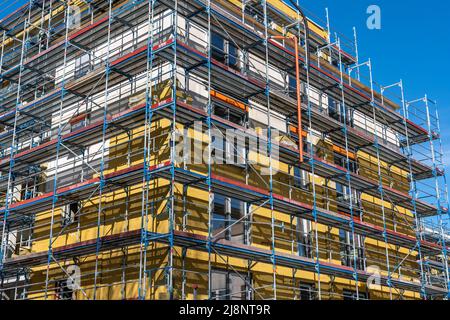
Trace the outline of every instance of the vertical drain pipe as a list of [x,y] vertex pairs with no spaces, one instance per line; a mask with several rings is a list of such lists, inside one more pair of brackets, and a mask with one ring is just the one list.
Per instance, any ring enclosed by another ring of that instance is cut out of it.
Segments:
[[[296,45],[296,65],[297,79],[298,83],[297,84],[298,105],[299,129],[298,127],[299,133],[299,141],[302,141],[299,143],[300,151],[299,149],[300,155],[300,163],[303,163],[303,145],[301,125],[301,86],[299,64],[298,49],[298,45]],[[305,65],[308,75],[309,69],[310,58],[309,49],[309,39],[310,39],[309,35],[310,33],[308,23],[306,16],[303,11],[300,7],[296,2],[292,0],[288,0],[290,3],[297,11],[301,16],[303,20],[305,37]],[[307,87],[306,90],[310,90]],[[306,93],[309,94],[309,92]]]
[[302,118],[301,103],[302,105],[301,96],[301,84],[300,75],[299,58],[299,54],[298,41],[297,37],[293,36],[292,38],[294,42],[295,50],[295,56],[296,80],[296,84],[297,106],[298,129],[299,151],[299,162],[303,164],[303,147],[302,126]]

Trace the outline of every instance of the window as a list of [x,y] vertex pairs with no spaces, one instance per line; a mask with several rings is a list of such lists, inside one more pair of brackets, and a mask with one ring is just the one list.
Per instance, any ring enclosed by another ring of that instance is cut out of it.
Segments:
[[212,135],[212,156],[216,163],[221,164],[225,164],[241,166],[245,166],[247,162],[247,149],[245,145],[245,141],[242,136],[229,134],[230,135],[224,136],[219,133]]
[[308,172],[297,167],[294,167],[294,187],[299,188],[306,190],[308,190],[309,180],[309,174]]
[[332,98],[330,97],[328,97],[328,104],[329,116],[337,120],[340,120],[340,104]]
[[226,212],[225,205],[225,197],[222,196],[217,194],[214,194],[213,211],[213,215],[212,228],[214,233],[220,232],[220,230],[224,229],[226,225],[226,221],[225,212]]
[[344,230],[339,230],[340,246],[341,247],[340,252],[341,260],[341,264],[345,266],[353,266],[353,262],[354,258],[352,252],[351,237],[350,233]]
[[290,75],[288,75],[288,92],[292,97],[296,96],[296,91],[297,83],[296,78]]
[[212,300],[244,300],[251,299],[250,295],[251,293],[247,285],[250,281],[249,277],[241,273],[239,274],[233,271],[213,270],[211,275],[212,279]]
[[211,52],[212,58],[222,63],[226,63],[225,44],[225,40],[218,34],[213,32],[211,35]]
[[244,221],[243,217],[245,216],[246,208],[246,203],[235,199],[216,194],[214,194],[213,223],[213,234],[219,236],[217,237],[239,243],[245,243]]
[[[307,140],[306,137],[301,138],[303,139],[303,144],[302,142],[303,150],[304,154],[309,154],[310,152],[310,144]],[[317,151],[318,150],[313,151],[316,153]],[[314,150],[314,147],[313,148]]]
[[3,241],[5,245],[6,252],[5,256],[8,258],[14,254],[19,255],[22,253],[22,250],[31,250],[32,242],[32,230],[33,226],[32,222],[28,222],[19,229],[12,230],[6,231],[3,237]]
[[243,125],[245,123],[246,117],[245,113],[235,109],[231,107],[225,106],[214,101],[213,106],[213,114],[218,116],[224,119],[239,125]]
[[74,117],[69,121],[70,127],[71,132],[75,131],[87,125],[89,120],[89,114],[85,113],[83,113],[79,115]]
[[311,221],[306,220],[301,218],[297,218],[297,230],[298,238],[297,236],[298,250],[298,255],[303,257],[312,258],[312,226]]
[[338,183],[336,183],[336,187],[337,201],[343,203],[348,203],[350,200],[350,190],[348,186]]
[[32,236],[33,224],[30,222],[26,227],[19,232],[19,238],[18,236],[17,246],[20,251],[22,249],[31,250],[32,242]]
[[[334,153],[334,163],[339,166],[344,168],[347,169],[347,160],[346,156],[336,153]],[[353,173],[356,173],[357,171],[357,164],[356,162],[349,159],[349,171]]]
[[366,270],[366,266],[365,247],[364,243],[366,238],[360,235],[356,235],[356,239],[357,255],[357,260],[358,266],[356,267],[360,270]]
[[339,230],[340,251],[341,264],[345,266],[350,266],[351,264],[351,259],[353,258],[351,255],[351,248],[349,232],[348,232],[344,230]]
[[349,267],[355,267],[355,255],[356,257],[356,268],[359,270],[366,270],[365,262],[365,258],[364,239],[361,235],[355,235],[355,245],[353,249],[353,239],[352,234],[348,231],[343,230],[339,230],[340,247],[341,265]]
[[75,78],[79,78],[85,75],[90,71],[91,71],[91,61],[90,54],[86,53],[77,58],[76,57],[75,64],[75,75],[74,73]]
[[350,201],[352,202],[352,207],[354,210],[359,212],[360,210],[361,204],[360,206],[361,200],[361,194],[359,191],[352,189],[350,194],[350,188],[346,185],[339,183],[336,182],[336,198],[339,206],[345,207],[345,208],[349,209]]
[[60,280],[55,282],[55,296],[56,300],[73,300],[73,290],[69,288],[67,284],[67,280]]
[[354,118],[354,110],[338,101],[329,96],[328,99],[328,108],[329,116],[337,120],[342,123],[344,123],[344,119],[346,124],[347,125],[353,127],[354,123],[353,116]]
[[343,291],[343,299],[346,300],[357,300],[357,298],[359,295],[359,300],[368,300],[368,294],[365,292],[359,292],[358,295],[357,295],[355,291],[346,289],[346,290]]
[[228,288],[228,284],[227,273],[225,272],[217,271],[213,271],[211,277],[212,277],[211,282],[212,280],[212,299],[215,300],[227,300],[227,296],[229,292]]
[[67,226],[77,221],[80,208],[79,202],[74,202],[65,206],[65,207],[62,212],[62,218],[61,222],[62,226],[63,227]]
[[300,286],[300,300],[306,301],[313,300],[314,300],[314,289],[313,285],[309,284],[303,284],[301,285]]
[[228,48],[228,65],[233,68],[235,69],[239,69],[239,53],[238,49],[234,44],[230,42]]
[[234,69],[239,70],[241,69],[240,54],[239,50],[235,44],[231,41],[225,39],[220,35],[213,32],[211,35],[211,50],[212,58],[216,60],[221,63],[225,64]]
[[211,152],[211,156],[213,160],[217,163],[223,164],[224,162],[224,151],[225,153],[224,146],[224,140],[222,136],[220,136],[212,135],[211,140],[212,138],[211,144],[211,148],[212,148]]
[[347,115],[346,119],[347,121],[347,125],[351,127],[354,127],[354,114],[355,110],[352,108],[348,107],[347,110]]

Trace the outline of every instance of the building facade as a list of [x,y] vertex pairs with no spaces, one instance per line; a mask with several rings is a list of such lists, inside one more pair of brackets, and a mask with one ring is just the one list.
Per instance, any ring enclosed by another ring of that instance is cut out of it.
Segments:
[[279,1],[199,0],[69,1],[38,0],[28,3],[2,20],[0,144],[1,231],[0,300],[36,299],[188,299],[287,299],[291,300],[334,299],[446,299],[450,296],[447,243],[448,203],[437,106],[429,97],[407,101],[402,82],[380,87],[372,78],[372,62],[359,60],[355,43],[347,44],[341,36],[303,16],[294,3]]

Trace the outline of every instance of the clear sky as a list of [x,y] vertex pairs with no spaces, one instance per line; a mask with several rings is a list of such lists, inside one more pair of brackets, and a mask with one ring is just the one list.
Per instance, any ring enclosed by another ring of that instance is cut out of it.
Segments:
[[[431,99],[436,100],[439,104],[443,142],[447,167],[449,172],[450,155],[450,1],[440,0],[429,0],[425,1],[415,0],[305,0],[300,2],[303,7],[318,20],[325,21],[325,8],[329,7],[331,30],[340,32],[350,40],[353,38],[353,26],[357,27],[360,56],[364,59],[371,58],[374,66],[374,77],[376,82],[385,85],[392,84],[403,78],[407,101],[422,97],[426,92]],[[366,22],[369,15],[365,12],[370,5],[378,5],[381,10],[381,30],[368,30]]]
[[[374,67],[374,77],[377,82],[384,85],[391,84],[403,79],[405,86],[407,100],[417,99],[427,93],[430,98],[438,101],[440,109],[442,134],[446,156],[446,163],[450,165],[450,2],[445,0],[320,0],[300,0],[301,6],[307,10],[307,15],[321,23],[325,23],[325,7],[329,8],[332,31],[345,35],[350,41],[353,37],[353,25],[357,28],[359,39],[359,48],[361,60],[371,57]],[[369,30],[365,24],[369,15],[365,12],[370,5],[378,5],[381,9],[381,30]],[[0,17],[3,17],[26,0],[1,0]]]

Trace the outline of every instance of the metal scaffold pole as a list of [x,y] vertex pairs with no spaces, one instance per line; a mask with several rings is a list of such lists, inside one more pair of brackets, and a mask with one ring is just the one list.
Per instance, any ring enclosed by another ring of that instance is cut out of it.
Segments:
[[[447,295],[446,299],[450,301],[450,272],[449,267],[448,256],[449,252],[447,246],[447,234],[443,229],[448,230],[448,226],[446,226],[444,220],[444,216],[450,217],[450,206],[446,174],[444,158],[444,153],[441,135],[441,129],[439,112],[437,104],[435,110],[435,115],[437,128],[439,149],[438,164],[442,165],[443,174],[442,178],[443,182],[443,190],[444,194],[443,199],[444,203],[441,203],[439,209],[439,225],[441,233],[441,238],[442,252],[444,263],[444,272],[446,277],[447,287]],[[446,210],[446,214],[442,211]],[[447,223],[450,221],[448,218]]]
[[[213,255],[213,250],[212,246],[213,240],[213,226],[214,194],[212,190],[212,115],[211,82],[211,72],[212,64],[211,65],[212,52],[211,16],[211,0],[207,0],[206,6],[207,22],[207,38],[206,51],[207,55],[206,59],[207,69],[207,81],[206,85],[207,91],[207,102],[206,109],[207,115],[206,119],[207,131],[207,178],[206,176],[208,204],[207,210],[208,218],[208,237],[207,241],[208,263],[208,298],[210,301],[213,297],[212,261]],[[203,150],[202,146],[201,150]]]
[[53,255],[53,239],[55,219],[55,214],[57,210],[58,194],[57,196],[59,173],[60,154],[62,142],[61,138],[62,134],[62,130],[64,126],[63,117],[64,100],[66,95],[65,80],[67,69],[67,64],[68,60],[67,55],[68,49],[70,45],[68,41],[69,29],[69,8],[67,3],[65,3],[64,12],[65,20],[64,18],[65,36],[63,62],[63,74],[60,86],[61,89],[60,100],[58,115],[57,139],[55,167],[55,171],[53,181],[53,187],[52,202],[51,215],[49,239],[48,254],[45,279],[45,300],[48,300],[48,294],[50,278],[50,271],[52,260],[54,260]]
[[[302,18],[304,27],[304,49],[306,53],[305,56],[305,62],[304,66],[306,73],[306,84],[305,88],[306,92],[305,94],[307,99],[308,131],[308,141],[309,161],[311,168],[313,201],[313,211],[314,227],[315,271],[317,274],[317,286],[318,300],[322,300],[322,290],[321,277],[320,256],[319,239],[318,230],[318,211],[316,192],[316,182],[315,153],[313,142],[312,105],[310,95],[310,69],[309,40],[308,23],[304,16],[302,17],[298,11],[298,36],[301,40],[301,29],[300,18]],[[331,41],[331,36],[328,34],[328,40]],[[330,32],[329,22],[328,24],[328,33]],[[302,126],[299,123],[299,128]],[[328,16],[328,9],[327,11],[327,18]],[[299,61],[295,62],[299,64]]]
[[[141,197],[141,234],[140,253],[139,276],[139,281],[138,296],[141,301],[147,298],[147,257],[149,242],[149,211],[150,201],[149,196],[151,177],[149,170],[151,163],[152,151],[153,145],[151,142],[151,134],[153,114],[152,106],[153,102],[153,52],[154,14],[154,5],[157,0],[148,0],[148,12],[147,51],[145,93],[145,110],[144,133],[143,166],[142,199]],[[150,288],[152,279],[148,279]],[[152,220],[155,217],[151,216]]]
[[356,244],[356,240],[354,224],[354,198],[351,177],[349,149],[348,136],[347,120],[348,114],[348,107],[346,103],[344,87],[344,73],[342,59],[342,54],[341,41],[338,37],[337,41],[339,62],[340,79],[341,97],[341,102],[343,110],[343,129],[345,143],[346,163],[345,169],[347,170],[345,174],[348,186],[349,194],[349,203],[350,217],[351,219],[350,224],[352,243],[351,242],[353,261],[353,271],[354,269],[353,279],[355,282],[356,300],[360,300],[359,288],[358,273],[357,267],[358,265],[358,260]]
[[[389,258],[390,252],[389,245],[387,239],[387,224],[385,210],[386,209],[384,204],[385,198],[383,182],[381,164],[379,144],[379,139],[377,135],[376,140],[376,144],[378,168],[379,182],[379,190],[381,197],[383,220],[383,234],[385,241],[385,247],[386,261],[388,276],[388,282],[390,298],[391,300],[393,299],[392,290],[392,281],[391,283],[392,275],[391,269],[390,256]],[[403,88],[402,79],[401,81],[392,85],[381,87],[381,91],[382,103],[384,100],[384,94],[386,90],[394,87],[398,86],[401,91],[401,95],[403,96]],[[376,123],[376,110],[373,104],[373,115],[374,123]]]
[[173,48],[174,52],[173,54],[172,69],[172,103],[171,107],[172,115],[171,123],[170,150],[170,161],[171,165],[170,172],[170,181],[169,216],[169,241],[168,282],[167,282],[169,297],[170,301],[174,299],[174,255],[175,250],[174,243],[175,219],[175,172],[176,160],[175,156],[177,139],[176,140],[177,128],[176,120],[177,114],[177,92],[178,88],[177,83],[177,58],[178,48],[177,50],[178,38],[178,0],[175,1],[173,16],[173,40],[174,44]]
[[[26,53],[26,46],[28,33],[23,31],[21,46],[19,79],[17,87],[14,111],[14,117],[13,132],[11,144],[9,147],[10,151],[9,160],[9,166],[7,180],[7,188],[5,198],[5,210],[3,218],[3,224],[1,237],[0,258],[0,271],[2,270],[3,264],[7,254],[8,246],[8,228],[10,208],[14,201],[14,188],[15,184],[14,165],[15,165],[14,156],[17,152],[18,146],[16,146],[18,137],[17,136],[17,123],[19,115],[19,106],[21,103],[21,75],[24,70],[22,66]],[[30,18],[32,6],[32,0],[29,1],[28,18],[24,20],[24,30],[26,29]],[[2,44],[2,53],[4,46],[4,41]],[[2,54],[2,67],[3,65],[3,52]]]
[[417,210],[418,191],[412,168],[413,154],[411,146],[409,139],[409,130],[407,125],[407,121],[409,117],[409,111],[410,103],[405,100],[404,89],[403,84],[401,81],[402,99],[402,105],[404,116],[404,121],[406,142],[406,146],[410,179],[411,186],[410,188],[410,192],[412,199],[413,210],[412,211],[414,217],[415,225],[416,246],[418,254],[419,263],[420,271],[420,278],[421,288],[420,293],[422,298],[426,300],[427,299],[426,284],[426,275],[424,270],[423,261],[423,257],[421,247],[421,243],[423,239],[422,234],[420,219]]
[[273,141],[272,132],[272,116],[270,102],[270,89],[271,91],[269,76],[269,61],[268,42],[269,38],[268,31],[268,24],[267,1],[263,0],[264,20],[264,29],[265,61],[265,92],[267,107],[267,116],[268,128],[267,132],[269,167],[269,201],[271,220],[271,231],[272,273],[273,281],[272,285],[273,295],[273,299],[277,301],[277,265],[275,253],[276,251],[275,244],[275,215],[273,201],[273,170],[272,139]]
[[[436,102],[428,98],[426,94],[424,98],[426,112],[426,116],[432,164],[433,168],[433,177],[436,196],[439,233],[441,238],[440,240],[442,248],[442,257],[444,268],[445,282],[445,286],[448,290],[450,285],[447,245],[445,234],[444,235],[443,209],[447,209],[448,214],[448,209],[447,190],[444,165],[442,159],[442,148],[438,108]],[[444,198],[442,198],[438,171],[442,169],[444,182]],[[437,132],[434,132],[432,122],[432,118],[430,104],[433,104],[435,109],[435,119],[434,119]],[[438,136],[438,142],[439,146],[436,148],[433,138],[436,133]],[[447,291],[447,299],[450,295],[450,291]]]
[[106,167],[105,160],[105,153],[107,141],[106,136],[106,131],[108,128],[108,121],[109,101],[110,97],[109,93],[110,89],[109,83],[111,71],[110,57],[111,53],[111,24],[114,18],[112,11],[112,0],[109,0],[108,17],[109,15],[107,34],[107,49],[105,61],[105,86],[103,106],[103,122],[102,129],[101,148],[100,171],[99,170],[100,178],[98,196],[97,228],[97,235],[95,259],[93,300],[97,300],[97,292],[99,272],[99,260],[102,231],[102,217],[104,212],[103,204],[104,190],[106,182],[105,179],[105,171]]

